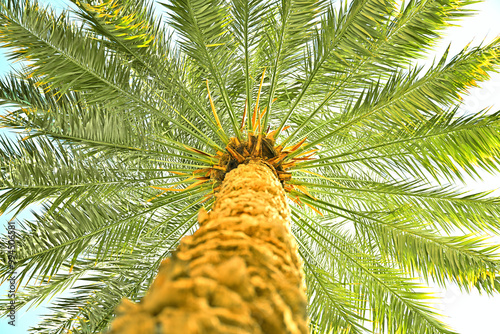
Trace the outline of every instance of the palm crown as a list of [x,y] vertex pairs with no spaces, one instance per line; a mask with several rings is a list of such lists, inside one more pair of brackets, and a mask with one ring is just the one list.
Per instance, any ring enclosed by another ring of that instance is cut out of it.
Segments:
[[[152,3],[146,0],[74,0],[75,12],[58,14],[31,1],[0,0],[0,41],[11,50],[12,59],[27,60],[26,67],[1,80],[0,100],[11,109],[0,120],[2,126],[21,131],[18,142],[3,138],[0,143],[0,213],[12,208],[19,212],[32,203],[44,203],[33,221],[19,222],[16,269],[23,284],[18,294],[18,307],[43,300],[68,288],[74,293],[53,302],[54,312],[33,329],[36,333],[97,332],[105,329],[122,297],[139,300],[147,290],[161,261],[173,251],[181,238],[197,229],[196,214],[202,206],[209,210],[222,177],[215,171],[227,168],[221,157],[231,155],[228,144],[266,137],[275,147],[283,173],[281,179],[291,201],[292,227],[304,263],[311,329],[323,333],[361,333],[371,330],[392,333],[451,333],[427,304],[428,292],[411,277],[421,277],[443,285],[453,281],[466,291],[474,288],[491,293],[500,290],[498,248],[487,244],[487,234],[499,234],[500,201],[484,193],[465,193],[453,185],[465,174],[477,177],[480,170],[497,172],[500,152],[500,114],[483,112],[459,117],[460,95],[498,68],[500,39],[450,56],[446,53],[426,70],[413,62],[425,56],[443,29],[469,13],[466,7],[477,0],[357,0],[334,3],[318,0],[171,0],[166,6],[167,21],[155,15]],[[2,277],[10,273],[6,255],[2,261]],[[1,246],[8,247],[6,235]]]

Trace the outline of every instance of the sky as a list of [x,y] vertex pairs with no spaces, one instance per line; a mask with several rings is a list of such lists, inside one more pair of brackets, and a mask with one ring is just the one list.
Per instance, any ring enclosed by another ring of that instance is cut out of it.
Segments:
[[[444,319],[453,329],[462,334],[500,334],[500,296],[491,297],[481,296],[476,292],[468,294],[461,293],[457,286],[451,286],[446,289],[440,289],[434,287],[442,298],[435,305],[436,309],[444,315]],[[434,56],[439,57],[451,42],[451,54],[457,53],[472,41],[472,45],[477,45],[484,41],[488,42],[500,35],[500,0],[487,0],[482,3],[473,6],[478,12],[476,16],[465,19],[460,23],[461,27],[452,27],[446,32],[445,36],[429,59],[431,61]],[[465,104],[463,108],[463,113],[470,113],[486,108],[492,107],[492,111],[500,110],[500,74],[496,74],[486,83],[481,84],[479,88],[471,89],[468,95],[464,99]],[[40,321],[40,315],[48,311],[45,304],[26,313],[24,309],[17,313],[17,326],[13,328],[7,324],[7,319],[0,319],[0,333],[19,334],[26,334],[28,328]],[[463,187],[475,191],[482,191],[491,189],[500,188],[500,179],[485,175],[480,183],[471,179],[467,179]],[[0,76],[9,71],[9,64],[0,49]],[[60,9],[66,8],[67,2],[63,0],[43,0],[42,3],[50,3]],[[0,218],[0,226],[5,224],[9,217],[5,215]],[[0,294],[6,293],[6,285],[1,285]],[[26,212],[20,218],[29,218],[30,214]],[[495,238],[496,242],[500,243],[500,238]],[[496,192],[500,196],[500,190]],[[0,231],[4,230],[0,227]]]

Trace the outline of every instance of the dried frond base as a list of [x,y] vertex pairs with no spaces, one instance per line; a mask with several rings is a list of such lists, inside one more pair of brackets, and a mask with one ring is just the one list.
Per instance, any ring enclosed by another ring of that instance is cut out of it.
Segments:
[[214,157],[219,159],[218,165],[212,171],[211,178],[217,181],[223,181],[227,173],[238,167],[238,165],[247,163],[251,160],[259,159],[269,164],[269,166],[279,178],[282,184],[291,177],[291,173],[286,172],[282,164],[288,153],[282,153],[282,148],[276,147],[273,138],[268,138],[262,135],[254,135],[249,132],[247,141],[240,142],[237,138],[231,138],[227,146],[225,153],[220,152]]

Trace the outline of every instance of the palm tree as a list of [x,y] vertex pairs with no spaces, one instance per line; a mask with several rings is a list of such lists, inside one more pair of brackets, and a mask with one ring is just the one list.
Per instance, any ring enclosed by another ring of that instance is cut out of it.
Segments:
[[[453,333],[430,306],[432,295],[418,279],[494,294],[500,290],[498,246],[489,244],[488,235],[500,234],[500,199],[485,193],[466,193],[456,185],[466,174],[478,178],[482,172],[499,172],[500,142],[500,114],[483,111],[460,117],[461,96],[477,82],[486,80],[499,66],[500,39],[450,56],[447,52],[427,69],[417,64],[435,44],[444,28],[468,14],[475,0],[360,0],[334,2],[327,0],[170,0],[166,5],[166,18],[159,17],[151,0],[73,0],[74,10],[57,14],[31,0],[0,0],[0,42],[26,66],[0,81],[0,101],[10,109],[0,120],[1,126],[19,131],[19,140],[0,139],[0,211],[20,212],[32,204],[41,203],[32,221],[18,221],[16,263],[2,252],[1,275],[7,279],[15,268],[20,287],[16,296],[16,308],[39,303],[72,287],[70,292],[52,302],[53,312],[32,330],[36,333],[158,333],[265,333]],[[0,241],[6,250],[9,235]]]

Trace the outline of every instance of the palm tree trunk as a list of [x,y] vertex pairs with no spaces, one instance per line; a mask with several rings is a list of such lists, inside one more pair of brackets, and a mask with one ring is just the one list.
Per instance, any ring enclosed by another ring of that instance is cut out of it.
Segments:
[[297,255],[295,243],[290,230],[290,211],[283,188],[271,167],[259,160],[253,160],[239,166],[226,175],[213,208],[209,214],[203,209],[199,214],[200,228],[191,236],[184,237],[177,251],[161,264],[158,275],[140,304],[124,301],[117,310],[118,316],[112,324],[111,334],[137,333],[202,334],[240,333],[299,334],[308,333],[307,322],[305,288],[302,275],[302,266]]

